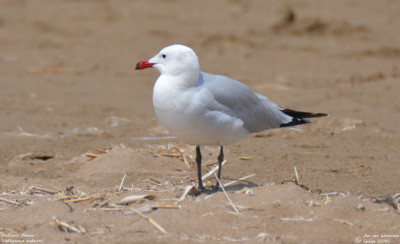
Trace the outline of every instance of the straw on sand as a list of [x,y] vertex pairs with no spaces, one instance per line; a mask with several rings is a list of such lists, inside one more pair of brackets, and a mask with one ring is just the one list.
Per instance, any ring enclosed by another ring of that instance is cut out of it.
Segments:
[[[209,172],[202,176],[202,180],[204,180],[208,178],[210,176],[217,170],[218,170],[219,166],[215,166],[214,168],[209,171]],[[221,165],[221,167],[228,161],[224,160]]]
[[126,173],[124,174],[119,187],[118,192],[120,192],[123,186],[125,179],[127,175]]
[[139,211],[133,208],[129,209],[131,210],[141,217],[145,219],[145,220],[149,222],[153,225],[161,232],[164,234],[168,234],[168,232],[156,222],[151,218],[143,214]]
[[0,197],[0,201],[1,201],[11,204],[18,206],[21,204],[21,203],[15,200],[11,200],[4,198]]
[[234,210],[236,214],[239,214],[239,212],[237,208],[232,201],[226,192],[224,187],[218,178],[214,170],[213,174],[214,172],[214,175],[222,189],[225,195],[230,203],[230,204]]
[[79,225],[73,225],[68,223],[64,221],[62,221],[58,219],[54,216],[53,215],[53,219],[57,226],[61,231],[68,232],[73,232],[77,233],[84,234],[86,233],[86,229]]
[[252,175],[245,176],[235,180],[228,182],[222,185],[225,187],[229,186],[239,181],[242,181],[249,178],[256,176],[256,174],[250,174]]

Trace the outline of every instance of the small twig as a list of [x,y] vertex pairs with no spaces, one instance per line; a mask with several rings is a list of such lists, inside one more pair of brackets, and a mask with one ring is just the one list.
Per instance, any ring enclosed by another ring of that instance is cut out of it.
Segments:
[[126,173],[125,173],[121,181],[118,191],[119,193],[121,191],[123,184],[127,175]]
[[188,169],[175,169],[175,171],[191,171],[194,169],[192,168]]
[[11,200],[4,198],[0,197],[0,201],[1,201],[11,204],[18,206],[22,204],[20,203],[19,202],[15,200]]
[[210,160],[207,162],[203,164],[208,167],[209,166],[216,164],[218,164],[218,161],[217,160],[213,161],[214,160]]
[[149,175],[149,180],[150,180],[158,184],[159,184],[163,183],[159,180],[150,176]]
[[32,187],[28,187],[30,188],[26,191],[21,194],[24,195],[25,195],[32,190],[35,186],[30,186]]
[[101,153],[106,153],[112,148],[107,148],[103,149],[96,148],[94,149]]
[[64,202],[68,203],[71,202],[75,203],[76,202],[86,201],[92,199],[92,197],[88,197],[84,198],[80,198],[72,199],[64,201]]
[[58,191],[47,190],[49,189],[40,188],[35,186],[34,189],[38,191],[40,191],[51,194],[52,195],[56,194],[57,192]]
[[97,195],[99,196],[91,197],[91,199],[90,203],[92,203],[97,200],[104,199],[105,197],[105,195]]
[[191,168],[184,154],[178,147],[174,147],[180,154],[180,155],[184,162],[190,170],[190,168]]
[[327,193],[321,193],[320,196],[327,196],[325,197],[329,196],[338,195],[338,192],[331,192]]
[[252,175],[245,176],[235,180],[229,182],[224,184],[223,186],[226,187],[235,183],[239,181],[241,181],[255,176],[257,174],[250,174]]
[[152,205],[151,208],[154,209],[162,208],[165,209],[181,209],[181,206],[173,205]]
[[105,201],[96,207],[100,208],[109,203],[114,197],[111,197],[111,198]]
[[295,215],[297,216],[291,217],[281,217],[280,220],[283,221],[292,221],[307,222],[311,222],[315,220],[311,217],[305,218],[301,216]]
[[178,158],[182,156],[179,154],[170,154],[164,153],[160,153],[156,155],[168,157],[173,157]]
[[191,168],[184,154],[182,154],[182,157],[185,163],[188,167],[190,170]]
[[39,191],[53,195],[57,193],[58,192],[54,191],[38,187],[34,186],[32,186],[25,192],[21,194],[24,195],[25,195],[30,192],[35,190],[38,191]]
[[214,175],[222,189],[225,195],[230,203],[232,207],[236,213],[237,214],[239,214],[239,211],[238,210],[230,198],[226,192],[224,187],[218,178],[217,174],[216,174],[214,170]]
[[168,232],[156,222],[151,218],[143,214],[139,211],[133,208],[129,209],[131,210],[141,217],[143,218],[147,221],[154,225],[158,230],[164,234],[168,234]]
[[333,219],[335,221],[346,224],[352,226],[354,226],[354,224],[346,220],[340,219],[335,219],[337,218]]
[[239,159],[244,160],[248,160],[254,158],[250,156],[241,156],[243,157],[239,157]]
[[91,153],[86,153],[85,156],[92,158],[96,158],[100,156],[100,155],[95,154]]
[[166,136],[162,137],[133,137],[130,139],[135,140],[160,140],[173,139],[177,137],[174,136]]
[[299,179],[299,178],[296,166],[294,166],[294,170],[296,179],[296,183],[299,184],[300,184]]
[[[210,176],[217,170],[218,170],[219,166],[217,166],[215,167],[209,171],[209,172],[202,176],[202,180],[204,180]],[[224,160],[221,165],[221,167],[228,161]]]
[[96,207],[98,208],[87,208],[86,211],[98,211],[96,210],[101,211],[124,211],[128,209],[123,208],[116,208],[112,207],[102,208]]
[[146,182],[157,186],[167,190],[167,191],[171,191],[171,190],[164,186],[160,184],[158,184],[154,182],[147,180],[143,180]]
[[175,204],[177,204],[185,200],[185,199],[187,195],[191,190],[194,186],[195,185],[190,185],[186,186],[186,187],[183,193],[179,199],[177,200]]
[[62,231],[72,232],[79,233],[83,234],[87,232],[86,231],[82,226],[76,225],[76,226],[60,220],[53,216],[53,219],[58,226],[58,228]]

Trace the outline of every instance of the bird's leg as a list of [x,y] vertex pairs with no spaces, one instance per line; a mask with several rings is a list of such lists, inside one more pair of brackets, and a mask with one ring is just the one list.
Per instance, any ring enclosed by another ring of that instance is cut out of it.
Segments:
[[[220,149],[220,153],[218,157],[219,168],[218,169],[218,179],[219,181],[221,177],[222,163],[224,160],[223,146],[221,146]],[[216,185],[213,189],[213,191],[217,191],[219,187],[219,182],[217,181]]]
[[202,177],[201,168],[202,158],[200,150],[200,146],[196,146],[196,159],[198,174],[198,186],[201,191],[205,191],[205,189],[202,182]]

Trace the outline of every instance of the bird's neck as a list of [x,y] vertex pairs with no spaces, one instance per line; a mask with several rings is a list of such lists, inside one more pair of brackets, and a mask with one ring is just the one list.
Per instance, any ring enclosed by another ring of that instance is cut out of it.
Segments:
[[196,72],[189,72],[181,73],[178,75],[172,75],[166,74],[159,77],[163,79],[161,80],[168,80],[168,85],[173,89],[181,90],[189,88],[195,86],[198,82],[199,77],[199,73],[198,71]]

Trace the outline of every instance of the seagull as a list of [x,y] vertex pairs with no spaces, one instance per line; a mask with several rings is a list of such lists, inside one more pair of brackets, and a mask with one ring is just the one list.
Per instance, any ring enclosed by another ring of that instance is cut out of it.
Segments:
[[328,116],[324,113],[313,113],[296,111],[291,109],[282,109],[266,97],[254,92],[245,84],[225,76],[201,72],[198,57],[192,49],[183,45],[175,44],[164,48],[151,59],[139,61],[134,68],[139,71],[148,68],[154,68],[158,70],[160,75],[156,81],[153,90],[153,104],[155,112],[162,125],[168,129],[170,133],[186,143],[196,145],[196,160],[198,175],[198,188],[203,192],[207,191],[203,186],[201,169],[202,157],[200,150],[201,146],[220,146],[220,151],[218,158],[218,181],[212,190],[217,191],[219,187],[219,180],[221,176],[221,170],[224,157],[223,147],[237,142],[249,134],[281,127],[291,127],[312,122],[305,118]]

